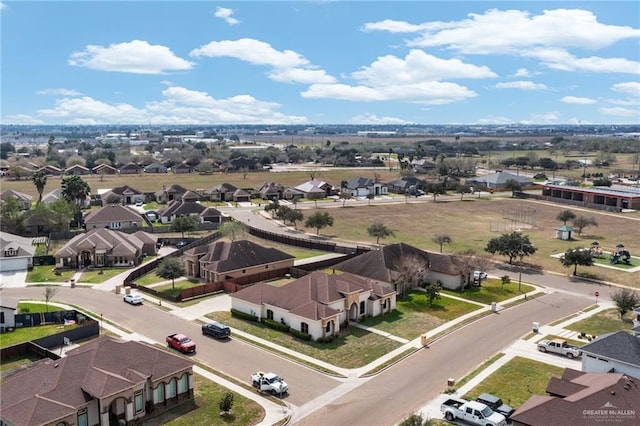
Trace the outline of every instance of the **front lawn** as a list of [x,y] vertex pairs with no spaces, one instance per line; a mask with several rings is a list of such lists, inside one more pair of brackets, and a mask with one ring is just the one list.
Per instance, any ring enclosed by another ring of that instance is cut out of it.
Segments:
[[76,271],[74,270],[57,270],[61,275],[55,275],[56,269],[51,265],[40,265],[38,266],[34,266],[32,270],[27,273],[26,282],[29,283],[52,282],[65,282],[70,280]]
[[349,327],[349,334],[335,338],[332,342],[325,343],[315,342],[306,342],[295,338],[290,334],[269,328],[260,323],[247,321],[233,317],[227,312],[217,312],[205,315],[209,318],[224,323],[231,327],[251,334],[273,343],[290,349],[342,368],[358,368],[366,365],[400,346],[398,342],[376,334],[354,327]]
[[478,309],[476,305],[444,296],[434,301],[433,306],[429,305],[428,298],[424,292],[415,290],[409,292],[406,297],[397,297],[396,308],[393,312],[378,317],[366,318],[362,323],[366,325],[410,340],[441,325],[446,322]]
[[154,290],[170,296],[176,296],[180,294],[183,289],[195,287],[202,285],[202,283],[197,280],[184,280],[177,282],[175,282],[175,286],[171,283],[166,284],[155,287],[153,287]]
[[177,408],[151,419],[142,425],[156,425],[160,424],[178,426],[207,425],[234,425],[249,426],[258,424],[264,417],[264,411],[260,405],[252,400],[233,392],[233,405],[229,416],[220,416],[219,402],[230,390],[195,373],[194,395],[196,408],[189,406]]
[[498,369],[470,391],[464,395],[465,399],[473,400],[482,393],[490,393],[500,397],[504,403],[515,408],[519,407],[533,395],[546,395],[546,391],[550,378],[554,376],[561,377],[564,370],[563,368],[521,357],[515,357]]
[[22,327],[14,329],[14,331],[0,334],[0,347],[5,347],[29,341],[54,334],[77,327],[77,325],[75,324],[65,326],[61,324],[51,324],[53,325],[48,325],[32,327]]
[[[63,309],[49,302],[48,307],[46,303],[38,303],[20,302],[18,305],[18,314],[29,313],[40,313],[52,311],[51,312],[62,310]],[[44,293],[43,296],[44,299]]]
[[535,287],[521,283],[521,291],[518,291],[518,283],[513,281],[503,285],[501,279],[487,279],[482,282],[482,286],[476,287],[466,288],[463,292],[459,291],[444,289],[440,292],[443,294],[448,294],[484,304],[489,305],[493,302],[499,302],[533,291]]
[[79,278],[79,283],[84,283],[97,284],[102,283],[111,278],[122,273],[131,271],[129,269],[121,268],[108,268],[104,269],[94,269],[83,272],[80,279]]
[[580,321],[568,325],[564,328],[574,331],[591,335],[599,336],[608,333],[624,330],[628,330],[632,328],[631,314],[627,314],[624,321],[620,319],[619,313],[616,309],[613,308],[604,310]]
[[166,281],[166,279],[158,276],[155,272],[155,271],[148,273],[138,278],[134,281],[134,283],[140,286],[147,286],[165,281]]

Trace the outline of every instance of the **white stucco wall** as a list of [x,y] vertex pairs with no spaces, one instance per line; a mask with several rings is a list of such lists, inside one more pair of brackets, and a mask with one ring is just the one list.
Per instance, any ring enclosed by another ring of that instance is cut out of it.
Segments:
[[586,372],[603,373],[610,371],[613,367],[615,373],[624,373],[634,377],[640,379],[640,366],[635,366],[613,360],[608,360],[590,355],[584,354],[582,358],[582,371]]

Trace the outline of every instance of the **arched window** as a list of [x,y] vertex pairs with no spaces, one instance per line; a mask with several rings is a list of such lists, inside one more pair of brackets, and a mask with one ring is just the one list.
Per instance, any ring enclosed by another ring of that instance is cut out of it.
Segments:
[[301,330],[299,330],[303,333],[309,333],[309,327],[307,323],[302,322],[301,325]]
[[159,383],[157,387],[154,391],[154,399],[155,403],[160,403],[164,402],[165,398],[165,387],[164,383]]
[[175,397],[177,392],[177,388],[176,384],[177,382],[175,378],[172,378],[169,382],[167,386],[167,398],[173,398]]
[[272,320],[273,320],[274,316],[273,311],[269,309],[267,311],[267,319]]
[[331,321],[327,322],[327,323],[325,327],[325,332],[329,332],[331,331],[332,321]]
[[188,384],[189,380],[187,372],[181,376],[181,377],[178,383],[178,392],[179,394],[186,393],[188,390]]

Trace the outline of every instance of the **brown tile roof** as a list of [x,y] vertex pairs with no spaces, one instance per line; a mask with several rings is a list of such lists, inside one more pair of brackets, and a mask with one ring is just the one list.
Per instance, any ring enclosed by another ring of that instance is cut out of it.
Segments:
[[118,221],[142,221],[141,215],[128,207],[114,204],[105,206],[88,214],[85,218],[84,223],[104,223]]
[[280,287],[276,287],[265,283],[260,283],[244,289],[232,294],[231,297],[246,301],[257,305],[266,304],[277,306],[286,310],[293,314],[313,320],[318,320],[336,315],[341,312],[328,306],[328,305],[344,299],[346,294],[368,291],[373,292],[371,297],[376,298],[395,293],[394,291],[374,281],[348,273],[336,274],[328,274],[318,270]]
[[385,246],[380,249],[371,251],[335,265],[334,269],[352,273],[358,275],[389,283],[395,282],[401,276],[402,262],[402,258],[416,258],[428,265],[430,264],[430,255],[419,249],[403,243],[398,243]]
[[180,357],[142,342],[124,341],[107,336],[103,336],[67,353],[66,357],[56,360],[45,360],[34,363],[28,368],[7,377],[0,386],[2,397],[0,401],[0,409],[3,421],[13,425],[35,425],[53,423],[58,419],[73,414],[93,398],[104,398],[139,385],[147,380],[155,381],[185,371],[190,371],[192,363]]
[[[78,235],[67,242],[59,251],[55,253],[54,257],[58,258],[63,257],[72,257],[76,256],[84,249],[92,251],[95,250],[102,250],[109,252],[113,255],[131,256],[142,252],[144,241],[139,238],[142,234],[148,234],[143,231],[138,231],[133,236],[120,231],[111,230],[106,228],[97,228]],[[144,238],[149,242],[153,240],[155,236],[149,235]]]

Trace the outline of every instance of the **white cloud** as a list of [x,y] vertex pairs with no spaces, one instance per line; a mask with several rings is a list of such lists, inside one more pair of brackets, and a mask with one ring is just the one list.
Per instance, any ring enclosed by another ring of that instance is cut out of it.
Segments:
[[612,90],[621,93],[631,95],[636,97],[640,96],[640,82],[624,82],[622,83],[617,83],[612,86]]
[[566,97],[561,98],[561,102],[572,104],[584,105],[595,104],[596,102],[594,99],[582,97],[568,96],[564,96]]
[[630,60],[623,58],[609,58],[595,57],[579,58],[560,48],[533,48],[522,53],[523,56],[535,58],[541,61],[541,63],[548,68],[565,71],[576,71],[606,73],[622,73],[637,74],[640,69],[640,62]]
[[141,108],[125,103],[107,103],[90,97],[66,98],[57,100],[54,107],[37,111],[38,119],[54,119],[56,123],[73,124],[150,123],[155,124],[171,123],[182,124],[209,124],[213,123],[230,124],[304,124],[309,121],[305,116],[286,115],[277,110],[282,106],[278,103],[261,101],[249,95],[239,95],[224,99],[217,99],[205,92],[191,90],[183,87],[171,86],[162,91],[163,100],[145,103]]
[[33,116],[25,114],[15,114],[13,115],[9,115],[2,118],[2,124],[9,125],[7,124],[22,125],[35,125],[46,124],[43,120],[35,118]]
[[41,95],[49,95],[70,96],[78,96],[83,94],[73,89],[57,88],[48,88],[50,89],[45,89],[37,91],[36,94]]
[[351,118],[351,122],[354,124],[362,124],[360,125],[369,124],[373,125],[392,124],[410,124],[412,123],[399,118],[393,117],[379,117],[373,113],[363,113],[365,114],[358,115]]
[[558,122],[559,118],[559,113],[556,111],[551,111],[551,112],[532,114],[532,123],[543,124],[553,124]]
[[625,108],[621,107],[603,107],[598,110],[601,114],[605,115],[621,117],[634,117],[638,120],[640,120],[640,114],[638,109]]
[[509,124],[513,123],[513,121],[503,116],[497,116],[493,117],[490,117],[484,118],[477,120],[476,124],[490,125]]
[[369,23],[364,24],[361,30],[366,32],[377,31],[384,31],[392,33],[410,33],[417,32],[424,28],[422,25],[410,24],[406,22],[387,19],[379,22]]
[[541,83],[535,83],[528,81],[515,81],[511,82],[498,83],[494,86],[499,89],[510,89],[529,90],[527,91],[536,90],[543,90],[547,89],[547,86]]
[[1,2],[0,3],[0,10],[3,10],[7,8],[7,5],[5,3]]
[[106,47],[93,45],[88,45],[84,51],[73,53],[68,61],[69,65],[84,67],[97,70],[121,72],[140,74],[163,74],[168,72],[188,70],[193,67],[194,63],[183,59],[175,55],[168,47],[159,45],[151,45],[146,41],[134,40],[126,43],[112,44]]
[[225,8],[221,7],[217,7],[216,11],[214,15],[214,16],[223,20],[228,24],[231,25],[235,25],[239,23],[240,22],[236,19],[232,17],[233,13],[234,13],[232,9]]
[[303,55],[291,50],[278,51],[269,44],[255,39],[246,38],[235,40],[213,41],[189,52],[191,57],[232,57],[256,65],[263,65],[273,67],[268,74],[271,79],[282,82],[310,84],[315,83],[332,83],[335,79],[309,62]]
[[514,77],[520,78],[525,77],[529,77],[531,76],[530,72],[526,69],[524,68],[520,68],[511,76]]

